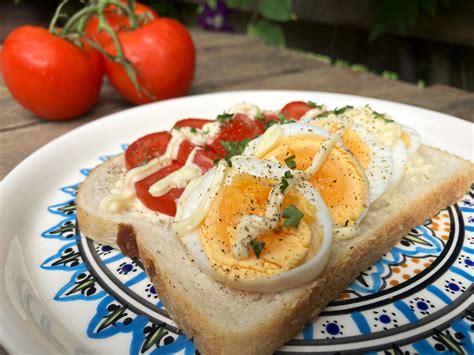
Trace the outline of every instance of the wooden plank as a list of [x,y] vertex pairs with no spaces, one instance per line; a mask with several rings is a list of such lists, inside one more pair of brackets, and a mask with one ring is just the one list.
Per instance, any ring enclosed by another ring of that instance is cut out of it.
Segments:
[[321,62],[309,56],[305,56],[298,52],[286,49],[281,49],[267,46],[260,42],[253,42],[244,46],[238,46],[226,48],[217,48],[199,53],[198,58],[197,73],[194,84],[192,88],[192,93],[198,93],[217,90],[221,87],[232,84],[245,82],[249,80],[253,81],[275,76],[285,73],[292,72],[296,72],[307,69],[324,68],[331,68],[329,64]]
[[258,42],[258,39],[252,38],[248,36],[240,34],[227,33],[217,32],[211,32],[198,29],[192,29],[191,34],[193,39],[197,50],[205,50],[214,48],[218,47],[241,46],[249,44],[253,42]]

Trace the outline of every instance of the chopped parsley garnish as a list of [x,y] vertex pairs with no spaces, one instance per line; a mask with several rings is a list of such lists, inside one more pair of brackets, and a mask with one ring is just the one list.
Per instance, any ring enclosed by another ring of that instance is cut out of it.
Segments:
[[227,156],[230,157],[237,155],[241,155],[250,141],[251,139],[247,138],[240,141],[221,141],[221,143],[224,148],[228,153]]
[[263,113],[262,112],[258,112],[255,116],[255,119],[262,121],[266,120],[265,119],[265,117]]
[[293,177],[293,176],[290,171],[289,170],[285,172],[283,177],[281,179],[280,185],[279,187],[281,192],[285,192],[285,191],[289,185],[288,180],[289,179]]
[[284,228],[285,227],[291,227],[298,228],[300,222],[304,215],[295,205],[291,204],[286,207],[283,211],[282,216],[285,220],[283,223]]
[[228,166],[228,167],[232,167],[232,162],[230,158],[231,157],[228,157],[224,158]]
[[291,169],[292,169],[296,168],[296,164],[295,160],[294,160],[296,156],[294,155],[293,155],[289,157],[284,160],[286,165]]
[[266,130],[275,124],[279,123],[278,122],[274,120],[269,120],[265,122],[264,123],[264,129]]
[[308,101],[305,103],[309,106],[307,107],[314,108],[322,109],[323,105],[319,105],[312,101]]
[[233,114],[224,112],[224,113],[218,115],[216,119],[218,122],[222,123],[226,123],[231,121],[234,115]]
[[249,242],[249,244],[252,248],[257,258],[258,259],[263,249],[265,249],[265,242],[263,241],[253,240]]
[[333,110],[334,114],[338,115],[344,113],[347,109],[351,109],[354,107],[352,106],[348,105],[340,108],[337,108]]
[[197,129],[194,127],[193,126],[190,130],[190,132],[194,134],[197,133]]
[[388,116],[384,115],[386,114],[375,112],[377,111],[373,111],[374,116],[376,119],[380,119],[384,120],[385,123],[391,123],[395,121],[386,117]]
[[278,113],[277,117],[279,121],[280,124],[285,124],[295,122],[295,120],[287,118],[283,113]]
[[222,158],[218,158],[214,160],[213,159],[213,164],[216,165],[218,165],[221,159]]

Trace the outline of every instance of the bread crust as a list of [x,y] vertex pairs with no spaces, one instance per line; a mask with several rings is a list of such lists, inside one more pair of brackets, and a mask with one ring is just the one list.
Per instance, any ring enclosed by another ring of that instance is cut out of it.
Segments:
[[[451,155],[459,161],[460,168],[452,175],[442,180],[421,199],[410,202],[409,206],[390,211],[390,217],[382,224],[373,229],[368,228],[366,234],[344,241],[336,240],[332,246],[330,261],[321,275],[312,282],[292,290],[271,294],[259,295],[264,300],[282,297],[282,306],[266,319],[252,319],[252,324],[241,328],[216,326],[217,320],[209,316],[214,310],[203,307],[182,284],[196,282],[191,277],[186,280],[174,278],[172,271],[163,264],[164,257],[151,241],[145,227],[135,228],[138,254],[155,286],[160,298],[171,316],[188,337],[192,337],[198,349],[204,354],[270,354],[298,334],[308,322],[314,320],[330,301],[335,299],[359,274],[379,259],[395,245],[413,228],[445,207],[458,201],[474,178],[474,165]],[[117,238],[117,222],[103,220],[82,206],[81,190],[89,188],[86,181],[79,192],[78,201],[78,217],[82,233],[99,241],[110,240],[112,235]],[[450,158],[445,152],[432,148],[425,148],[426,152],[436,157],[440,155],[447,162]],[[243,297],[260,299],[258,294],[242,291]],[[182,257],[186,254],[183,246],[178,243],[176,254]],[[208,280],[213,288],[227,288],[216,281]],[[195,268],[188,260],[183,262],[184,267]]]

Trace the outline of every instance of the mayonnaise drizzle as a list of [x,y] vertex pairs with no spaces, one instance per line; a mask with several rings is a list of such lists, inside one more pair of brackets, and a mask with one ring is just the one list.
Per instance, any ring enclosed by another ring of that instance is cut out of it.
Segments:
[[[218,122],[212,122],[203,125],[202,129],[194,129],[190,127],[184,127],[177,129],[173,129],[171,133],[172,137],[164,154],[161,156],[151,160],[144,165],[131,169],[122,180],[118,181],[111,193],[102,200],[100,204],[100,209],[105,212],[114,213],[118,212],[124,208],[128,207],[136,196],[135,183],[153,174],[162,168],[168,165],[177,157],[181,143],[185,140],[189,140],[192,143],[201,146],[210,142],[219,133],[220,125]],[[177,179],[186,178],[188,182],[191,176],[197,177],[197,170],[189,165],[185,170],[169,178],[168,176],[161,180],[166,182],[158,185],[154,190],[155,196],[160,196],[159,191],[169,191],[168,187],[174,185],[184,187]],[[168,182],[169,186],[165,186]]]
[[270,231],[277,227],[279,219],[279,213],[284,198],[287,192],[291,190],[294,185],[300,182],[304,179],[309,179],[316,173],[327,158],[334,145],[341,139],[341,134],[331,134],[322,144],[320,150],[316,153],[310,166],[303,172],[297,170],[292,172],[293,177],[286,180],[289,186],[282,192],[278,184],[272,188],[269,195],[264,216],[252,215],[252,214],[242,216],[237,227],[236,236],[232,246],[232,254],[236,259],[241,260],[248,258],[249,253],[248,249],[249,243],[260,235]]
[[186,187],[188,183],[192,180],[197,178],[201,176],[201,169],[193,163],[196,154],[201,148],[195,147],[188,157],[184,166],[163,178],[158,181],[149,188],[149,193],[155,197],[163,195],[170,191],[173,188],[182,188]]
[[226,112],[234,114],[239,113],[244,114],[253,119],[261,112],[260,108],[257,105],[243,102],[230,107]]

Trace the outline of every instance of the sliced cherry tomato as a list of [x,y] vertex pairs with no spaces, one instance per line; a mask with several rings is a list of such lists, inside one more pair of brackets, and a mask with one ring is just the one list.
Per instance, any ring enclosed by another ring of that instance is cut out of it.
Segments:
[[221,157],[225,157],[227,153],[226,149],[222,146],[221,141],[240,141],[247,138],[252,139],[264,131],[262,121],[254,120],[243,114],[237,113],[230,122],[224,123],[219,134],[209,146]]
[[174,188],[162,196],[156,197],[149,194],[149,188],[160,179],[181,168],[183,166],[175,161],[173,163],[159,170],[159,171],[140,181],[135,184],[137,196],[144,205],[151,210],[166,214],[173,217],[176,213],[176,201],[181,195],[184,190],[183,188]]
[[310,107],[307,102],[301,101],[294,101],[287,104],[281,109],[281,113],[283,113],[287,118],[299,120],[307,111],[311,109],[311,105]]
[[196,165],[200,167],[203,174],[213,167],[214,166],[214,162],[218,157],[218,156],[215,152],[211,150],[206,150],[204,149],[197,152],[195,157],[193,161]]
[[[207,147],[202,147],[196,154],[193,163],[200,167],[203,174],[207,171],[214,166],[214,160],[218,158],[218,155]],[[178,163],[184,165],[189,155],[192,151],[197,146],[190,142],[186,140],[181,143],[176,160]]]
[[140,138],[131,144],[127,149],[125,153],[126,166],[128,170],[129,170],[144,163],[145,162],[165,153],[168,144],[171,138],[171,134],[167,132],[159,132],[155,133],[152,133]]
[[187,140],[186,140],[181,143],[181,144],[179,148],[178,153],[176,160],[179,163],[183,165],[185,164],[187,159],[189,155],[196,146],[194,144]]
[[177,121],[174,127],[190,127],[198,129],[202,129],[203,126],[207,123],[215,122],[212,120],[206,119],[190,118],[186,118],[188,119],[184,119]]

